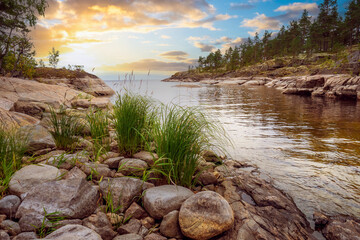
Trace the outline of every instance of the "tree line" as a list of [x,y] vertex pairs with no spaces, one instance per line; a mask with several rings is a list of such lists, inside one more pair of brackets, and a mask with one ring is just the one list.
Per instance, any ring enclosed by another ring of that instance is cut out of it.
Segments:
[[323,52],[336,52],[347,46],[351,46],[355,44],[360,44],[360,0],[354,0],[350,1],[344,17],[340,17],[336,0],[325,0],[319,6],[319,15],[315,18],[309,16],[309,12],[305,9],[302,14],[300,20],[292,20],[287,27],[283,26],[275,36],[269,31],[265,31],[261,39],[257,32],[253,38],[249,38],[238,46],[228,48],[223,55],[219,49],[205,57],[200,56],[198,60],[198,66],[199,70],[216,70],[223,67],[227,70],[234,70],[241,67],[253,64],[276,57],[289,56],[295,56],[301,53],[305,53],[309,56],[314,53]]

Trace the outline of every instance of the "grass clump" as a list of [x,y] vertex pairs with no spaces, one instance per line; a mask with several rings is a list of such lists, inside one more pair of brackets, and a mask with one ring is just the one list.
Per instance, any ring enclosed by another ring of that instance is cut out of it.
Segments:
[[65,108],[61,106],[58,113],[52,108],[50,108],[50,118],[49,122],[51,127],[49,131],[53,137],[55,141],[57,148],[62,149],[71,149],[74,143],[78,141],[76,136],[81,134],[84,127],[82,123],[79,121],[79,117],[75,115],[66,113]]
[[214,143],[224,139],[225,133],[223,129],[209,119],[197,108],[185,108],[175,105],[171,105],[163,108],[161,119],[157,121],[153,130],[153,135],[156,147],[156,153],[163,158],[165,163],[162,167],[163,172],[169,177],[172,182],[179,185],[190,187],[195,183],[198,166],[201,155],[204,150],[214,148],[221,150],[223,149]]
[[110,150],[110,146],[109,125],[109,118],[107,112],[104,111],[100,109],[96,109],[90,108],[86,117],[88,123],[90,128],[90,134],[92,139],[93,145],[93,154],[94,156],[98,156]]
[[116,132],[119,150],[123,154],[130,156],[137,152],[145,148],[145,142],[149,140],[149,131],[154,123],[155,113],[151,99],[147,97],[133,94],[129,92],[125,92],[123,95],[119,95],[115,103],[114,108],[114,124]]
[[28,144],[28,137],[26,133],[14,129],[10,130],[5,130],[5,128],[0,125],[0,186],[1,184],[0,193],[1,196],[7,189],[12,176],[17,170],[21,168],[21,161],[23,156],[27,149]]

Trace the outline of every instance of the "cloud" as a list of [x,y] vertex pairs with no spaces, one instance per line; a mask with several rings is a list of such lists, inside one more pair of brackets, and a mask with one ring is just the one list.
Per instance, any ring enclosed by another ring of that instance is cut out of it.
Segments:
[[274,10],[276,12],[285,12],[285,14],[280,15],[275,18],[285,22],[289,22],[289,21],[300,17],[300,15],[304,10],[305,9],[308,11],[310,15],[315,16],[320,12],[316,3],[304,3],[297,2],[287,5],[283,5]]
[[244,19],[241,26],[244,27],[246,27],[255,28],[257,32],[261,31],[262,30],[279,30],[280,28],[280,21],[274,18],[268,17],[264,14],[258,14],[257,12],[257,16],[255,18],[251,19]]
[[127,71],[131,71],[148,72],[149,70],[152,72],[170,72],[183,71],[187,69],[189,64],[184,62],[167,62],[161,61],[154,59],[141,59],[141,60],[134,62],[119,64],[111,66],[102,66],[101,69],[105,71],[114,72]]
[[186,60],[188,55],[186,52],[180,51],[170,51],[162,53],[159,55],[164,58],[173,60],[182,61]]
[[191,36],[186,39],[191,42],[196,41],[203,41],[211,38],[208,36],[197,37],[195,36]]
[[239,46],[240,44],[244,42],[245,39],[240,37],[235,38],[237,39],[231,39],[230,41],[226,42],[222,45],[222,51],[223,51],[231,47],[234,48],[235,46]]
[[166,39],[170,39],[171,37],[167,35],[161,35],[161,38]]
[[199,42],[195,42],[194,45],[196,47],[200,49],[202,53],[203,52],[210,52],[216,49],[215,46]]
[[237,18],[239,16],[234,15],[224,14],[220,14],[215,16],[214,16],[204,19],[197,21],[186,23],[185,26],[191,28],[201,27],[206,28],[210,30],[220,30],[213,26],[213,23],[216,21],[223,21],[228,20],[233,18]]
[[255,8],[255,5],[248,3],[230,3],[230,9],[237,10],[247,10]]
[[293,11],[299,12],[304,10],[305,9],[309,11],[313,11],[318,9],[317,4],[315,3],[304,3],[297,2],[287,5],[283,5],[274,10],[276,12],[282,12]]
[[215,45],[218,45],[230,42],[232,41],[232,38],[225,36],[224,36],[220,38],[214,41],[213,41]]

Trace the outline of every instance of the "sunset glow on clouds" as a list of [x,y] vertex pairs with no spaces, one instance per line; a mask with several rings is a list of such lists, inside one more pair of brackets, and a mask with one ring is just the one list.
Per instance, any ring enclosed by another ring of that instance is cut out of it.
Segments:
[[206,56],[209,52],[234,46],[239,44],[246,38],[257,31],[261,35],[265,29],[275,32],[290,20],[299,17],[303,9],[307,9],[311,15],[316,15],[318,11],[317,3],[264,0],[233,1],[217,0],[113,0],[51,0],[45,16],[39,19],[38,24],[31,34],[36,50],[38,59],[45,59],[50,49],[54,47],[60,51],[60,65],[65,67],[69,64],[84,65],[86,70],[96,68],[95,74],[109,76],[131,71],[142,73],[151,72],[169,75],[177,71],[186,70],[189,64],[194,65],[199,56]]

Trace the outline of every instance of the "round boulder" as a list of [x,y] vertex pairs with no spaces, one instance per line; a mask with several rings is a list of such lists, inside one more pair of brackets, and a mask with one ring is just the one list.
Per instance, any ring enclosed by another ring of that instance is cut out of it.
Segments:
[[225,231],[229,230],[234,225],[234,214],[232,209],[227,201],[222,196],[215,192],[209,191],[204,191],[196,194],[186,200],[181,206],[179,214],[179,222],[182,233],[187,237],[199,240],[206,240],[218,235]]

